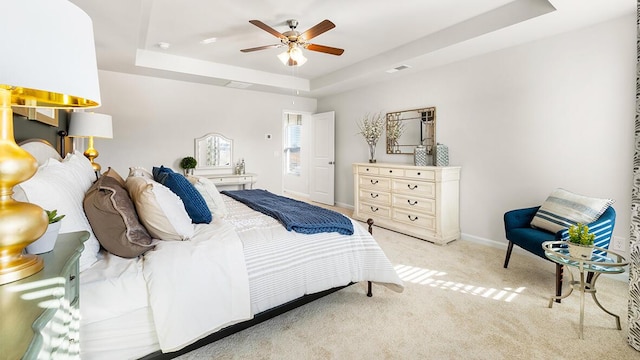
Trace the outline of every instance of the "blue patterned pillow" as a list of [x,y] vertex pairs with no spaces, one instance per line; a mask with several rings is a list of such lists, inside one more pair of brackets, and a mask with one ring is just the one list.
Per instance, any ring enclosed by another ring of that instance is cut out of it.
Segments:
[[167,187],[177,195],[178,195],[184,204],[187,212],[193,223],[210,223],[212,220],[212,215],[207,205],[205,200],[192,184],[181,174],[175,172],[169,168],[161,167],[153,167],[153,172],[154,180]]
[[588,197],[576,194],[560,188],[552,192],[539,209],[535,215],[531,223],[533,227],[541,228],[555,233],[565,229],[577,223],[588,224],[598,219],[614,202],[612,199]]

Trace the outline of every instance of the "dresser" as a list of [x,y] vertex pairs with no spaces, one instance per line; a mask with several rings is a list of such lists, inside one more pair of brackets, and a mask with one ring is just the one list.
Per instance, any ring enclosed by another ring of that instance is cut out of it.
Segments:
[[83,231],[59,235],[53,251],[40,255],[44,261],[44,269],[29,277],[0,286],[0,359],[54,359],[58,358],[79,359],[79,268],[78,263],[84,240],[88,239],[89,233]]
[[460,238],[459,215],[459,191],[460,167],[415,166],[411,165],[384,163],[354,163],[353,167],[354,181],[354,209],[353,218],[364,221],[371,217],[374,221],[375,225],[438,244],[445,244]]

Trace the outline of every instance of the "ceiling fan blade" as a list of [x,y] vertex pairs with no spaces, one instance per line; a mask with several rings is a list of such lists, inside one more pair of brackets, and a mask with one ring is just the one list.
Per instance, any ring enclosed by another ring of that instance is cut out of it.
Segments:
[[323,21],[314,26],[301,34],[299,37],[307,41],[331,29],[335,27],[335,24],[328,20],[323,20]]
[[307,44],[306,48],[309,50],[314,51],[321,52],[333,55],[339,56],[343,54],[344,50],[339,48],[331,47],[322,45],[312,44]]
[[254,25],[262,29],[279,38],[282,39],[286,40],[288,38],[268,25],[267,25],[259,20],[250,20],[249,22]]
[[268,49],[275,48],[283,46],[282,44],[272,44],[274,45],[269,45],[251,48],[243,49],[239,50],[242,52],[251,52],[255,51]]

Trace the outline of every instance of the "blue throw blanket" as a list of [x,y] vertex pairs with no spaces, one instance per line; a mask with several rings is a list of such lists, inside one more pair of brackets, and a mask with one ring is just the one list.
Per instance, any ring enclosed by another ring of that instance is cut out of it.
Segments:
[[222,193],[236,200],[241,202],[255,210],[270,216],[276,219],[283,224],[288,231],[292,230],[300,233],[311,234],[325,232],[337,232],[344,235],[352,235],[354,231],[352,223],[349,219],[340,213],[303,202],[288,198],[276,195],[265,190],[258,189],[250,190],[222,191]]

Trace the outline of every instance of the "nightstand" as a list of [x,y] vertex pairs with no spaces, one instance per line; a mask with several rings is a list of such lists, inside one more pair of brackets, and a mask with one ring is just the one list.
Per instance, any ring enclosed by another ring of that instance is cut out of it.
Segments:
[[0,346],[2,359],[28,359],[65,357],[63,358],[79,358],[79,257],[84,247],[83,242],[88,239],[89,233],[85,231],[59,234],[53,251],[40,255],[44,261],[44,269],[29,277],[0,286]]

